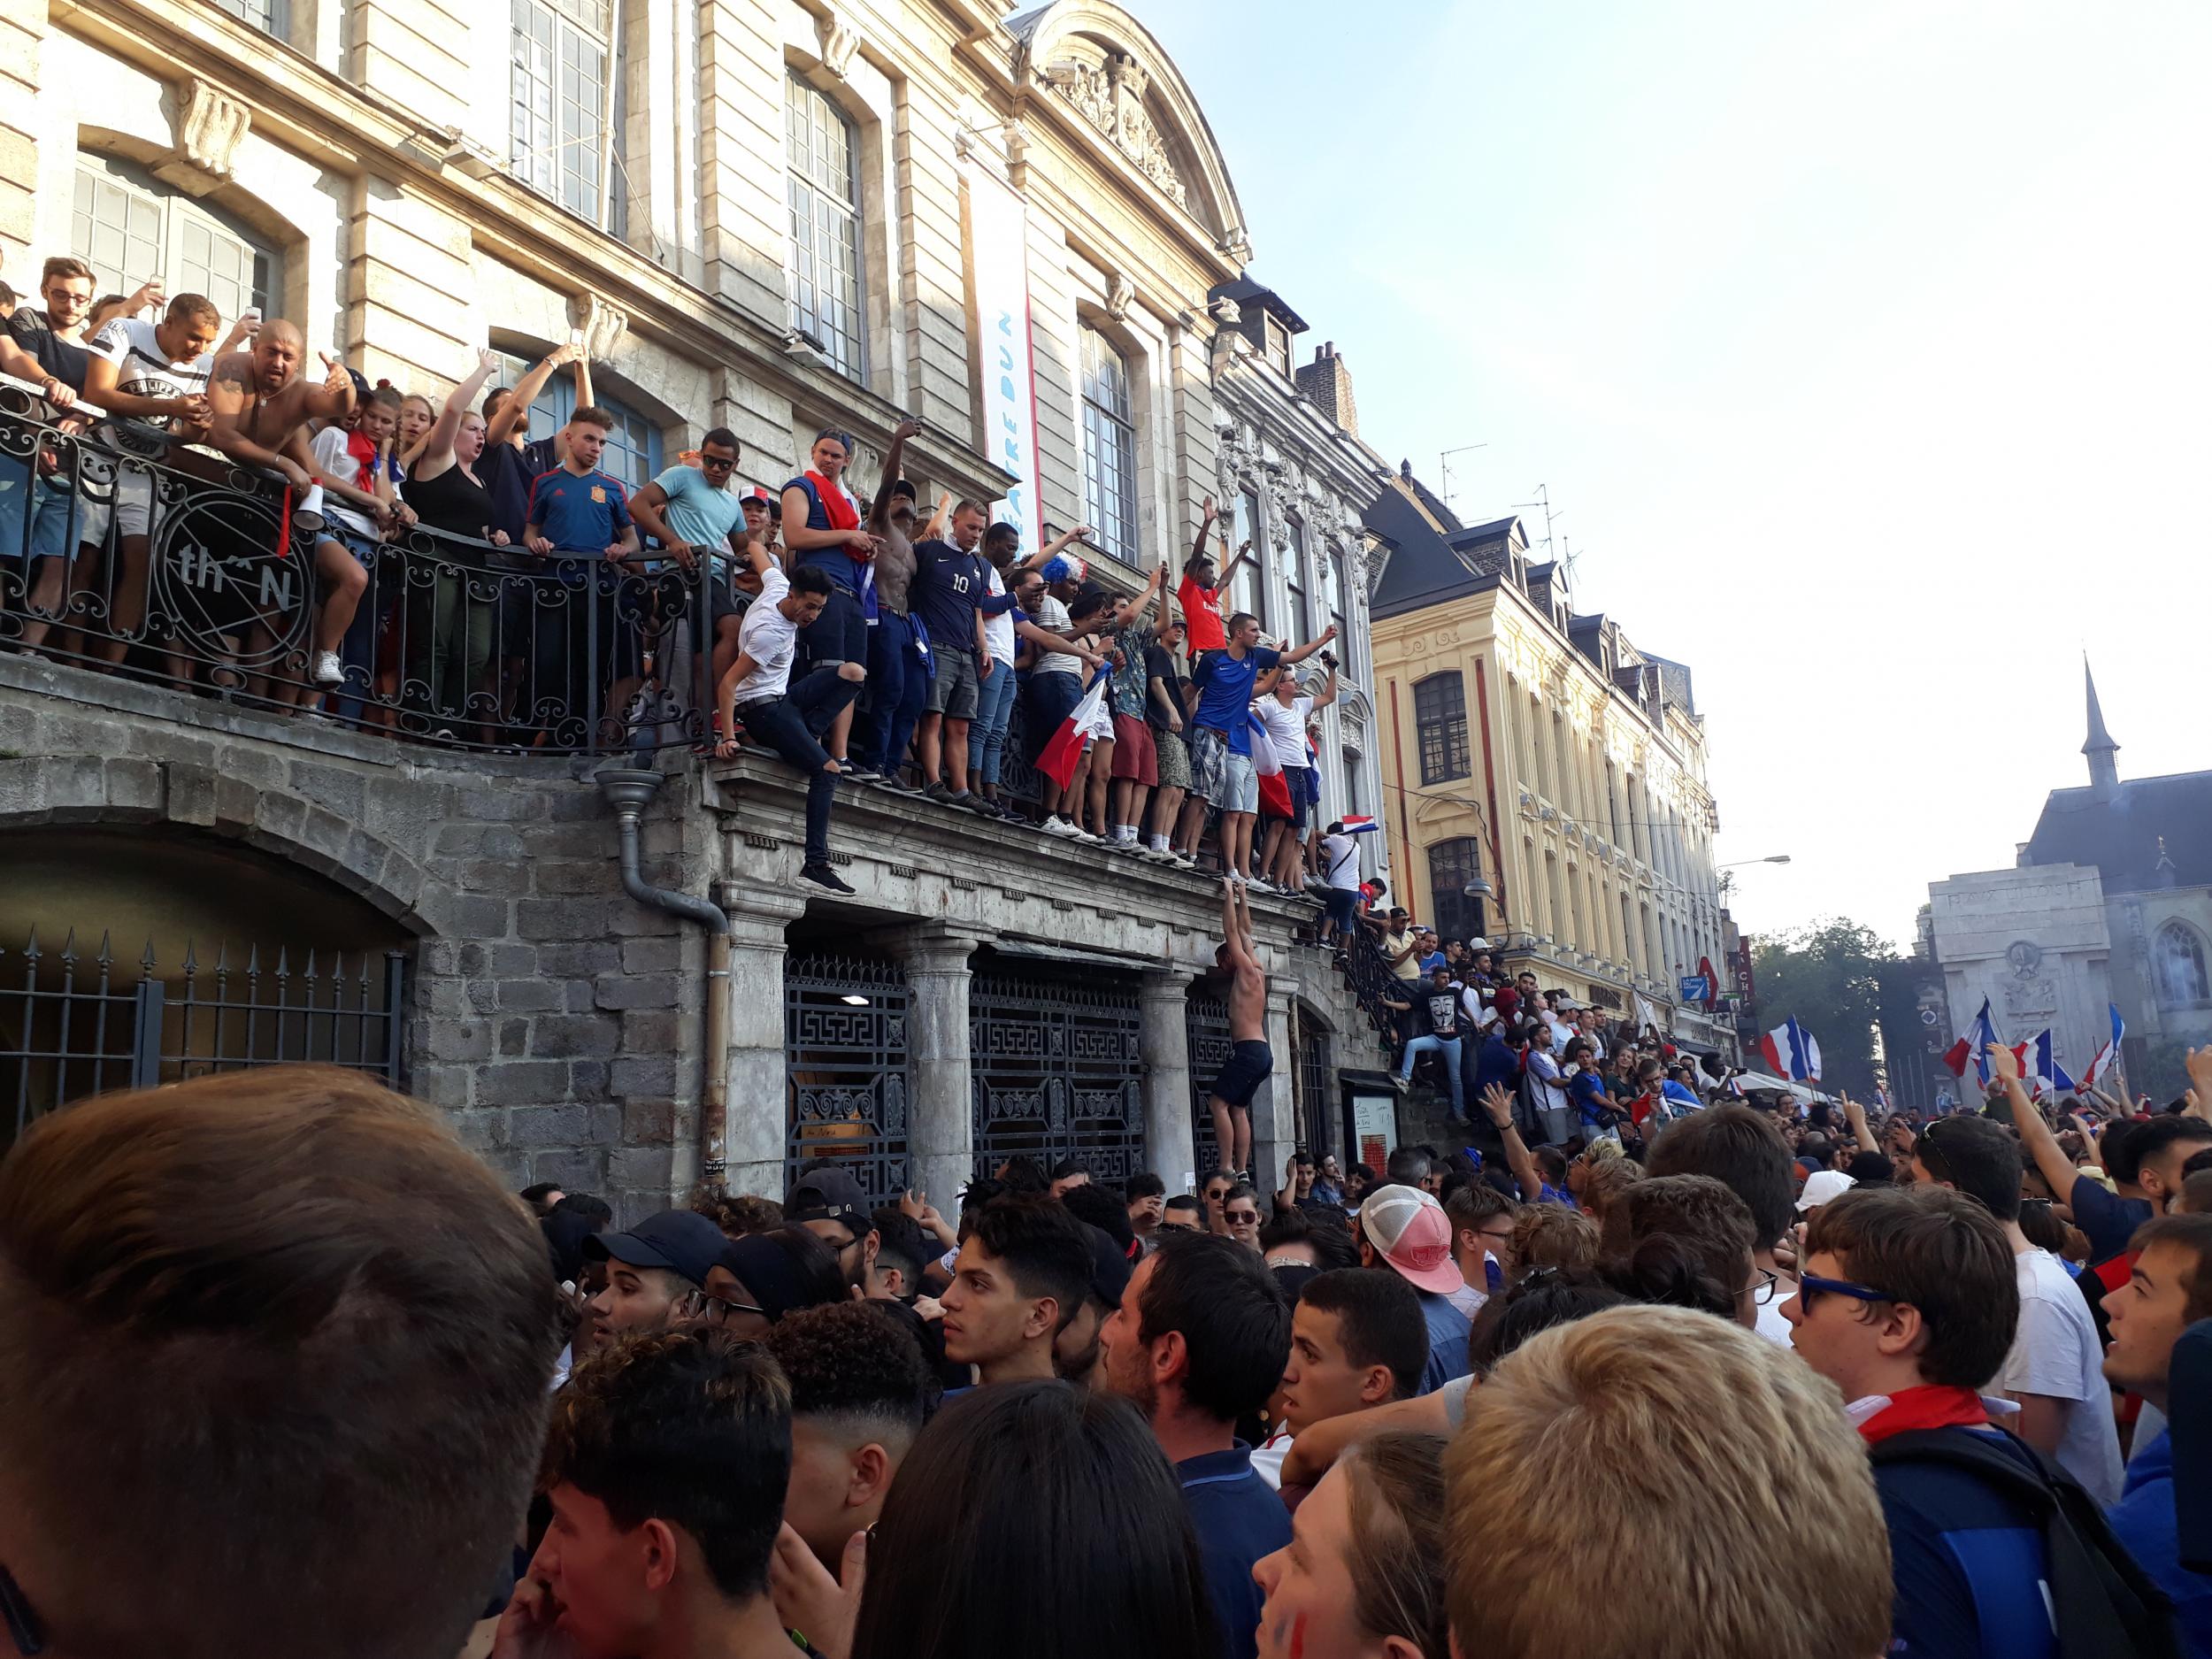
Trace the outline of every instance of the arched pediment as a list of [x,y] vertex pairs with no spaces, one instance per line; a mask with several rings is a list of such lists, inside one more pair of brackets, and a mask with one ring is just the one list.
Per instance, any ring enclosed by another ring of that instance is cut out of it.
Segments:
[[1217,243],[1241,265],[1251,258],[1240,208],[1220,149],[1186,80],[1148,31],[1121,7],[1097,0],[1059,0],[1007,19],[1016,42],[1013,68],[1018,81],[1061,98],[1168,197],[1212,233]]

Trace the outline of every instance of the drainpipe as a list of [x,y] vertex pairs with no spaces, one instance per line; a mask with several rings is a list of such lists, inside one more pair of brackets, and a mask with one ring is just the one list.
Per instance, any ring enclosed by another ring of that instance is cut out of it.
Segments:
[[726,1062],[731,949],[729,918],[717,903],[694,895],[648,885],[641,872],[640,826],[642,809],[655,798],[664,780],[662,773],[647,770],[606,767],[593,774],[604,800],[617,815],[620,872],[626,892],[639,902],[698,923],[707,930],[708,962],[704,1041],[706,1056],[701,1097],[702,1176],[710,1182],[721,1180],[726,1171],[727,1093]]

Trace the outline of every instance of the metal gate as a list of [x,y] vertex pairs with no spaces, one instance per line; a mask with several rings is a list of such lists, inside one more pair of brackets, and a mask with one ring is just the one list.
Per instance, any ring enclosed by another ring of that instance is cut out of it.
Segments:
[[1194,1161],[1192,1167],[1200,1184],[1220,1165],[1221,1153],[1210,1105],[1212,1086],[1233,1050],[1225,998],[1212,990],[1202,980],[1194,985],[1187,995],[1186,1025],[1191,1084]]
[[910,1182],[907,1135],[909,1090],[907,1024],[909,993],[902,967],[896,963],[826,956],[788,957],[784,972],[787,1086],[787,1189],[801,1164],[816,1157],[836,1157],[873,1200],[892,1202]]
[[1294,1011],[1293,1028],[1296,1061],[1294,1072],[1299,1139],[1317,1161],[1327,1151],[1343,1152],[1344,1138],[1340,1129],[1341,1118],[1331,1063],[1330,1033],[1300,1009]]
[[1049,1167],[1062,1159],[1078,1158],[1100,1182],[1118,1184],[1145,1168],[1140,1006],[1135,986],[1094,976],[1078,981],[1001,971],[974,975],[970,999],[975,1159],[979,1174],[987,1174],[1009,1156],[1027,1156]]
[[12,1107],[13,1135],[40,1115],[99,1092],[180,1081],[210,1072],[282,1063],[334,1064],[369,1073],[392,1088],[399,1087],[406,952],[309,955],[298,969],[282,947],[268,963],[258,946],[219,946],[212,964],[204,964],[190,943],[177,971],[165,975],[150,940],[135,959],[118,956],[104,932],[96,950],[82,949],[73,929],[59,947],[42,946],[34,927],[22,951],[0,953],[0,1113]]

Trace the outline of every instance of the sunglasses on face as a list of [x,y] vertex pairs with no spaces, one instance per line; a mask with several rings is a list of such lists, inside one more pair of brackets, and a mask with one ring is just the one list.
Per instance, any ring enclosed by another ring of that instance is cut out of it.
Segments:
[[703,470],[726,472],[733,469],[736,464],[735,457],[723,458],[711,456],[702,456],[700,465]]
[[1256,1210],[1227,1211],[1226,1217],[1233,1225],[1257,1225],[1259,1217]]
[[1809,1274],[1800,1274],[1798,1281],[1801,1311],[1809,1315],[1822,1295],[1839,1295],[1863,1302],[1894,1302],[1898,1300],[1893,1294],[1856,1283],[1823,1278]]

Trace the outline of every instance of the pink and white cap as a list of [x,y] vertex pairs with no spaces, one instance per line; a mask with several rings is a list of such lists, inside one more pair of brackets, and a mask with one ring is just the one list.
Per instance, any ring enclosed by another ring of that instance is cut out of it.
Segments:
[[1386,1185],[1373,1190],[1363,1202],[1360,1213],[1363,1235],[1394,1271],[1419,1289],[1442,1294],[1460,1287],[1465,1281],[1451,1254],[1451,1227],[1443,1209],[1430,1194],[1404,1185]]

